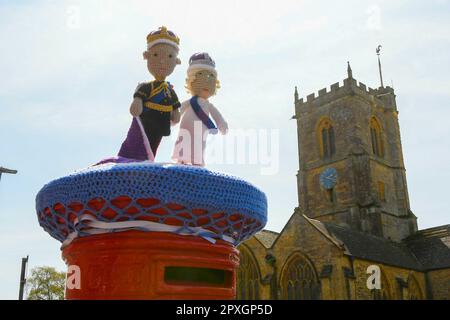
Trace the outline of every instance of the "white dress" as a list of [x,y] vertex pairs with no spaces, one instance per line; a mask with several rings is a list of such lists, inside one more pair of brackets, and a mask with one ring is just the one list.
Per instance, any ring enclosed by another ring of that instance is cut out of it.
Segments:
[[[172,159],[179,163],[204,166],[204,154],[206,143],[206,141],[209,131],[208,129],[197,116],[190,104],[190,100],[186,100],[181,105],[180,114],[181,112],[181,118],[179,131],[173,152]],[[199,97],[198,102],[203,111],[207,115],[213,119],[219,131],[224,134],[228,131],[228,125],[218,110],[208,100]]]

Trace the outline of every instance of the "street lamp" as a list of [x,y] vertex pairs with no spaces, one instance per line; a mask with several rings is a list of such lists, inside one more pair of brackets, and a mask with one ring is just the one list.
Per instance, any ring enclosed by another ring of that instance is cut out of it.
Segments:
[[[19,296],[19,300],[23,300],[24,293],[24,289],[26,282],[26,269],[28,262],[28,257],[29,259],[28,255],[26,258],[22,258],[21,274],[20,279]],[[17,170],[10,169],[2,167],[0,167],[0,180],[3,173],[10,174],[17,174]]]
[[0,167],[0,179],[1,181],[1,177],[3,173],[10,174],[16,174],[17,172],[17,170],[8,169],[3,167]]
[[26,283],[27,279],[26,278],[26,273],[28,262],[29,257],[27,254],[27,257],[23,258],[22,257],[21,273],[20,277],[19,296],[19,300],[23,300],[24,294],[24,290]]

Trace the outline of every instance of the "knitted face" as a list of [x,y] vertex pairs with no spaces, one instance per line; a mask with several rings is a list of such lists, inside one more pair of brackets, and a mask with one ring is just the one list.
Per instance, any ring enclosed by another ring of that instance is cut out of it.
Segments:
[[207,70],[199,70],[194,75],[193,79],[188,79],[188,89],[192,95],[196,95],[202,98],[206,99],[212,96],[216,93],[216,89],[218,88],[218,82],[216,74],[214,72]]
[[179,51],[173,46],[168,44],[156,44],[146,51],[144,53],[144,57],[147,61],[147,67],[150,73],[154,76],[156,80],[162,81],[173,72],[174,69],[177,64],[180,64],[180,61],[177,56]]

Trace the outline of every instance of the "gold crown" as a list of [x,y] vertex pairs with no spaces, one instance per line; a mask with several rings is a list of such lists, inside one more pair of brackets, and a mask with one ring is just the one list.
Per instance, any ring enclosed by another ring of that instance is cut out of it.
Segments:
[[147,44],[149,43],[157,40],[164,39],[171,41],[179,45],[179,38],[173,32],[169,30],[164,26],[161,26],[157,31],[153,31],[148,34],[147,39]]

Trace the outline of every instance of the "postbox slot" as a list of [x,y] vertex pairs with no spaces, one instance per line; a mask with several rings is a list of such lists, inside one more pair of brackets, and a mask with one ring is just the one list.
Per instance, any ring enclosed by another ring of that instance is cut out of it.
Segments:
[[188,267],[170,266],[165,267],[164,280],[166,283],[174,285],[202,286],[225,287],[229,287],[231,282],[231,272],[225,270],[206,268]]

